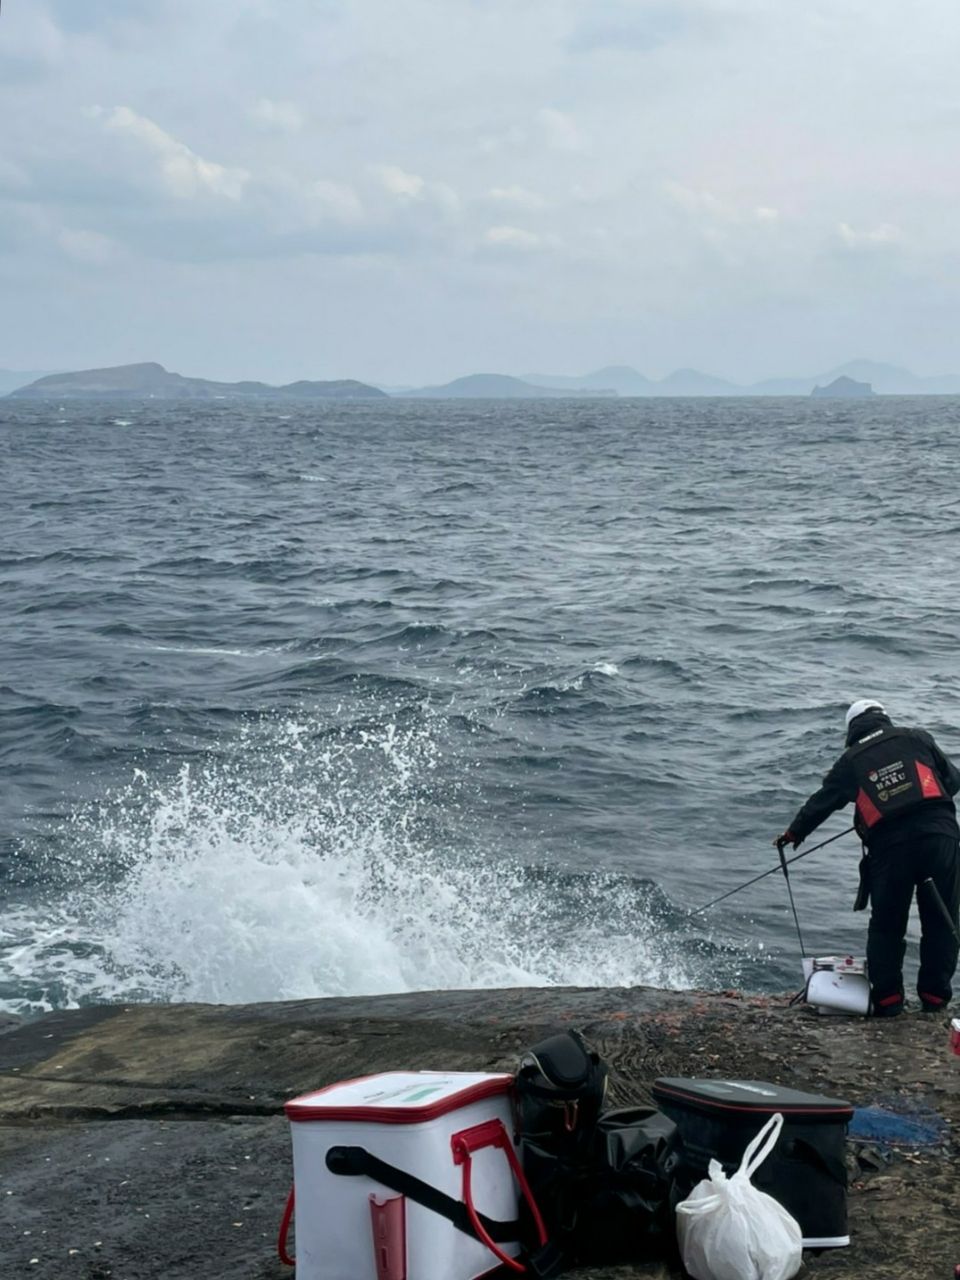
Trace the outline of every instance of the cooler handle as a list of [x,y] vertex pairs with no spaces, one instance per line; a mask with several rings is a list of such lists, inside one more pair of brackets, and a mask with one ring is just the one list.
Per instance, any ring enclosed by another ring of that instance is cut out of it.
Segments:
[[516,1273],[526,1273],[528,1268],[498,1247],[481,1221],[473,1200],[472,1187],[472,1156],[474,1152],[489,1147],[498,1148],[504,1151],[512,1172],[532,1213],[541,1248],[548,1244],[548,1235],[544,1222],[518,1159],[512,1142],[501,1120],[494,1119],[451,1135],[451,1145],[454,1163],[463,1167],[462,1195],[472,1225],[477,1237],[501,1263]]
[[295,1186],[292,1184],[283,1213],[278,1234],[277,1247],[278,1255],[282,1264],[292,1267],[296,1265],[295,1258],[287,1253],[287,1240],[290,1223],[293,1215],[295,1202]]

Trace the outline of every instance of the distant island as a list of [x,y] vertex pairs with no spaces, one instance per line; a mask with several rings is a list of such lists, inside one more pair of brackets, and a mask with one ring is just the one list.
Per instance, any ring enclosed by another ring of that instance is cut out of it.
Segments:
[[495,373],[470,374],[440,385],[392,387],[387,388],[354,380],[300,381],[278,386],[258,381],[221,382],[175,374],[154,362],[39,376],[0,370],[0,391],[21,399],[157,399],[170,400],[271,399],[304,401],[385,399],[389,396],[405,399],[535,399],[637,397],[767,397],[862,398],[877,395],[960,395],[960,376],[920,377],[901,367],[858,359],[814,377],[768,379],[743,385],[690,368],[682,368],[659,380],[649,378],[631,366],[607,365],[585,375],[527,374],[521,377]]
[[240,398],[313,400],[318,399],[385,399],[387,394],[378,388],[353,380],[325,381],[299,381],[279,387],[256,381],[229,383],[186,377],[168,371],[158,363],[149,362],[94,370],[48,375],[10,393],[12,397],[23,399],[124,399],[203,400]]
[[747,384],[739,384],[689,368],[682,368],[659,380],[650,379],[631,366],[607,366],[581,376],[524,374],[524,381],[531,384],[573,390],[607,388],[623,396],[721,397],[762,396],[810,396],[816,387],[826,387],[841,379],[869,384],[874,395],[960,395],[960,375],[921,377],[902,367],[861,359],[852,361],[814,376],[770,378]]
[[812,398],[840,398],[844,399],[857,398],[869,398],[876,394],[869,382],[860,382],[846,376],[840,376],[825,386],[815,386],[810,394]]
[[476,374],[459,378],[443,385],[410,390],[398,394],[404,398],[452,398],[519,399],[616,397],[619,393],[611,388],[576,388],[562,389],[539,386],[512,376],[493,374]]

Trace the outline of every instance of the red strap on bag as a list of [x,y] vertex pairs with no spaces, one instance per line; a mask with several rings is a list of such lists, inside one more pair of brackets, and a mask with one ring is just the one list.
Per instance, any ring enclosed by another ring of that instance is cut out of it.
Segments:
[[287,1251],[287,1241],[289,1228],[295,1206],[295,1187],[291,1186],[282,1217],[278,1234],[277,1249],[280,1260],[285,1266],[295,1267],[295,1257],[289,1255]]

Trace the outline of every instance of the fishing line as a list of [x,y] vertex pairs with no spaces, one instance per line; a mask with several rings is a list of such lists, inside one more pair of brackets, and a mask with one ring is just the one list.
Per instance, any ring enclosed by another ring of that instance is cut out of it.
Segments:
[[781,853],[782,864],[773,867],[717,897],[687,914],[691,916],[699,914],[735,894],[793,863],[813,853],[854,830],[853,826],[805,851],[784,859]]

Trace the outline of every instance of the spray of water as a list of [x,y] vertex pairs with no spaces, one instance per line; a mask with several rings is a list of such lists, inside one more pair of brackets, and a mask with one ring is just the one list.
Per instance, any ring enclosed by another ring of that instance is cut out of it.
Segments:
[[76,826],[77,881],[40,922],[7,918],[7,975],[32,968],[32,995],[18,1006],[35,1008],[119,999],[239,1002],[430,989],[556,984],[689,986],[707,980],[707,965],[665,921],[662,899],[648,886],[604,875],[565,876],[521,865],[504,854],[472,807],[461,768],[451,768],[441,717],[422,707],[414,714],[373,717],[338,728],[291,720],[252,724],[230,751],[159,781],[143,773]]

